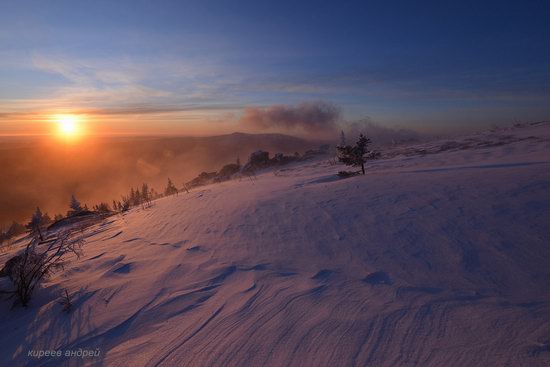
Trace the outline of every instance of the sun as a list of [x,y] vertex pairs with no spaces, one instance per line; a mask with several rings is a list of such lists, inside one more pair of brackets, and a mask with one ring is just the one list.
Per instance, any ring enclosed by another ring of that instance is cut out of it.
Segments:
[[83,134],[82,120],[79,116],[75,115],[57,115],[54,119],[57,124],[57,134],[58,136],[67,140],[73,140],[79,137]]

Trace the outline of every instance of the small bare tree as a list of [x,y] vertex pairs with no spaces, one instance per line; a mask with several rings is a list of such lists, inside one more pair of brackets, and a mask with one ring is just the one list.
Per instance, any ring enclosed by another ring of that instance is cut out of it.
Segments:
[[41,242],[34,239],[28,243],[23,253],[12,258],[7,262],[4,268],[4,273],[8,274],[14,285],[14,290],[10,292],[16,296],[23,307],[27,306],[30,300],[35,287],[45,278],[49,277],[56,270],[63,269],[68,255],[73,254],[79,258],[82,252],[81,248],[84,241],[82,234],[75,236],[75,230],[66,230],[58,233],[56,238]]

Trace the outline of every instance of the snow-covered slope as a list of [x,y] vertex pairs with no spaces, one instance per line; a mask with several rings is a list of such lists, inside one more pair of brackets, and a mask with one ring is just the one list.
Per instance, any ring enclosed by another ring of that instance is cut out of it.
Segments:
[[[150,209],[135,208],[126,214],[115,216],[89,229],[83,257],[73,260],[65,271],[50,279],[38,292],[29,309],[10,309],[8,302],[1,302],[0,365],[77,365],[82,363],[115,366],[550,366],[550,125],[541,125],[477,135],[449,142],[429,143],[416,148],[396,149],[389,158],[370,163],[366,175],[340,180],[334,174],[343,168],[320,160],[258,175],[258,181],[232,181],[157,200]],[[42,349],[71,350],[100,348],[100,358],[29,358],[28,351]],[[67,315],[57,301],[61,289],[74,293],[75,308]]]

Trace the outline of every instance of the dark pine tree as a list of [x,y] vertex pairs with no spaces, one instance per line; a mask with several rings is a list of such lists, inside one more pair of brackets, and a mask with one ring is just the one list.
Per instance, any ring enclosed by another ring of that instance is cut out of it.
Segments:
[[71,196],[70,207],[70,211],[68,212],[68,216],[71,216],[79,213],[82,212],[83,209],[80,203],[76,198],[74,194]]
[[167,196],[172,195],[178,193],[178,191],[174,184],[173,183],[169,177],[168,180],[167,186],[165,189],[165,195]]
[[43,224],[44,220],[44,217],[39,207],[37,207],[36,210],[32,216],[31,221],[27,224],[27,228],[30,230],[31,234],[34,237],[38,237],[42,242],[43,240],[43,236],[41,228]]
[[349,166],[360,167],[364,176],[365,172],[365,168],[364,165],[367,159],[369,152],[367,148],[372,141],[364,135],[360,133],[359,139],[354,146],[349,145],[339,146],[337,147],[338,153],[338,157],[339,161]]
[[142,186],[141,193],[141,197],[143,201],[143,202],[147,203],[151,201],[151,197],[149,189],[147,184],[145,182]]

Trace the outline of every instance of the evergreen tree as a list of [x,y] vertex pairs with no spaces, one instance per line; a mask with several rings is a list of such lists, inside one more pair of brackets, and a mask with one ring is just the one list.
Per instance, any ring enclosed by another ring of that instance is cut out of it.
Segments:
[[370,153],[367,148],[371,141],[367,137],[360,133],[359,139],[354,146],[346,145],[337,147],[338,151],[338,157],[339,161],[345,164],[350,166],[361,167],[363,176],[365,172],[364,164],[367,158],[366,154],[367,155]]
[[136,194],[133,187],[131,189],[129,197],[129,201],[131,206],[137,205],[136,204]]
[[135,191],[135,205],[140,205],[143,201],[140,189],[138,188],[136,188]]
[[71,197],[70,205],[70,209],[67,215],[70,216],[80,213],[83,210],[80,203],[76,198],[74,194]]
[[145,182],[142,186],[141,195],[142,200],[147,203],[151,201],[151,198],[149,189],[147,184]]
[[43,236],[41,228],[43,224],[44,218],[44,217],[39,207],[37,207],[36,210],[32,216],[31,220],[27,225],[27,227],[30,231],[32,236],[34,237],[38,236],[38,237],[42,242],[43,240]]
[[174,184],[173,183],[169,177],[168,180],[167,186],[165,189],[165,195],[167,196],[172,195],[178,193],[178,191]]
[[120,207],[120,211],[123,212],[124,212],[130,209],[130,202],[128,198],[123,197],[123,200],[121,204],[119,201]]
[[94,206],[94,211],[96,211],[98,213],[108,213],[111,211],[107,203],[102,202],[99,204]]

